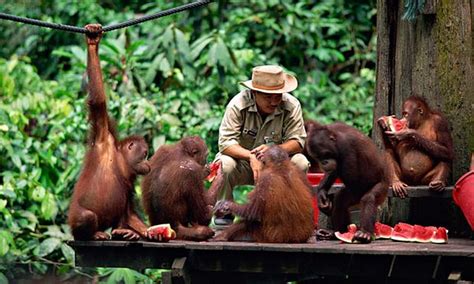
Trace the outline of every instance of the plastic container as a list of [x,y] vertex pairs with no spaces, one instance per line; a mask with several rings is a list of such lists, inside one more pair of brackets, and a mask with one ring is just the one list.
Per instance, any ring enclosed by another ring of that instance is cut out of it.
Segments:
[[[307,173],[307,176],[308,180],[312,186],[315,186],[319,184],[324,176],[324,173]],[[336,178],[335,185],[341,185],[343,184],[341,180],[338,178]]]
[[473,171],[468,172],[461,177],[459,179],[456,183],[453,192],[453,199],[456,204],[460,207],[464,215],[472,230],[474,231],[474,169]]
[[[324,176],[324,173],[307,173],[307,178],[309,182],[312,186],[318,186]],[[313,221],[316,228],[318,227],[319,210],[318,205],[317,198],[316,194],[313,198]],[[337,184],[342,184],[342,181],[338,178],[337,178],[334,184],[339,185]]]

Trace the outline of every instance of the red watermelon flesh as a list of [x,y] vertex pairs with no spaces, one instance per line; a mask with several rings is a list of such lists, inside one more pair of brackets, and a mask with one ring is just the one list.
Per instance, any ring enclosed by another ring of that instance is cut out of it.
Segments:
[[427,227],[416,225],[414,225],[414,241],[424,243],[430,242],[436,231],[436,228],[434,227]]
[[448,230],[447,229],[443,227],[438,227],[434,235],[431,239],[431,242],[434,243],[442,244],[443,243],[447,243],[448,239],[447,232],[448,234]]
[[407,223],[401,222],[400,222],[395,226],[398,227],[401,229],[405,229],[404,230],[408,229],[412,229],[413,227],[413,225]]
[[220,166],[220,163],[218,162],[214,162],[209,165],[210,171],[209,175],[205,178],[210,182],[212,182],[217,175],[218,170]]
[[357,231],[357,227],[355,224],[352,224],[348,225],[348,231],[344,233],[336,232],[335,234],[336,238],[340,240],[342,242],[348,243],[352,243],[353,238],[356,231]]
[[160,225],[155,225],[148,228],[147,231],[149,239],[157,241],[166,242],[168,241],[176,238],[176,232],[171,228],[170,224],[158,224]]
[[377,239],[390,239],[393,229],[391,226],[385,224],[379,223],[381,222],[376,222],[375,225],[375,231],[374,231],[376,240]]
[[408,242],[414,241],[414,228],[412,225],[404,223],[398,223],[394,228],[392,232],[391,237],[392,240]]
[[384,116],[380,118],[379,121],[382,121],[385,129],[389,131],[396,132],[401,130],[407,128],[407,122],[405,118],[399,119],[398,119],[394,116]]
[[348,232],[356,234],[354,233],[356,232],[358,228],[356,224],[350,224],[347,226]]

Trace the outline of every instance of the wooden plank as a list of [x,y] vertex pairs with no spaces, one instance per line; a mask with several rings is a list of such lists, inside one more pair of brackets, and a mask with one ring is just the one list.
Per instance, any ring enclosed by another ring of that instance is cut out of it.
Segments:
[[138,241],[139,242],[117,241],[91,241],[87,242],[81,241],[72,241],[68,243],[75,249],[75,264],[84,267],[99,267],[103,266],[112,267],[127,267],[139,270],[152,267],[166,269],[170,269],[175,258],[188,256],[184,245],[178,242],[162,243]]
[[[437,198],[452,198],[452,193],[455,187],[451,186],[447,186],[443,191],[439,192],[434,191],[430,190],[428,186],[408,186],[407,189],[408,198],[430,197]],[[334,194],[345,187],[342,185],[336,185],[331,187],[331,188],[328,192],[329,195]],[[388,197],[396,197],[393,192],[393,191],[390,187],[388,190]]]
[[[70,242],[76,253],[76,262],[78,266],[130,267],[135,269],[154,268],[172,269],[172,273],[165,275],[166,281],[188,281],[209,283],[223,280],[227,276],[232,275],[232,279],[246,283],[257,281],[294,281],[317,278],[322,276],[339,277],[346,280],[346,277],[384,279],[389,275],[396,278],[417,277],[421,279],[444,279],[454,270],[467,274],[470,280],[474,276],[468,272],[474,265],[474,240],[460,239],[450,239],[448,245],[394,242],[390,240],[377,240],[369,244],[342,244],[338,241],[322,241],[314,243],[294,244],[272,244],[237,242],[219,243],[172,241],[167,243],[129,242],[106,241],[102,242]],[[411,276],[403,271],[415,268],[419,275]]]
[[[445,188],[445,190],[438,192],[431,190],[430,190],[428,186],[411,186],[407,187],[408,198],[431,197],[436,198],[452,198],[452,192],[454,188],[453,186],[449,186]],[[388,193],[388,197],[395,197],[392,189],[390,188]]]
[[[251,243],[245,242],[201,242],[193,244],[190,242],[176,240],[168,243],[136,242],[139,243],[149,243],[149,246],[120,246],[138,250],[153,250],[185,248],[187,250],[200,250],[204,251],[208,250],[217,251],[241,251],[243,250],[255,252],[268,251],[283,252],[332,253],[341,253],[382,254],[386,253],[391,254],[398,253],[404,255],[432,254],[441,255],[474,257],[474,240],[453,238],[446,244],[421,243],[399,242],[388,240],[376,240],[369,244],[353,244],[341,243],[338,241],[317,241],[316,243],[284,244]],[[74,249],[79,249],[84,247],[97,248],[97,242],[93,241],[89,242],[72,241],[70,244]],[[118,241],[101,241],[101,247],[113,250],[117,248]],[[121,243],[130,243],[125,241]],[[90,242],[90,246],[86,245]]]

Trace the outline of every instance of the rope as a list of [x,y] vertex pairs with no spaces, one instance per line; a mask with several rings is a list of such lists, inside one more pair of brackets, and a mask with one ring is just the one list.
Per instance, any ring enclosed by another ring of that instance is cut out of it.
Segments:
[[[190,9],[196,8],[210,3],[213,0],[200,0],[198,1],[180,6],[166,10],[150,15],[139,18],[126,21],[118,24],[108,25],[103,28],[103,32],[109,32],[113,30],[119,29],[134,25],[147,21],[170,15],[184,11]],[[73,26],[54,23],[47,22],[39,20],[16,16],[0,12],[0,19],[3,19],[18,22],[54,29],[67,31],[69,32],[82,33],[84,34],[88,32],[85,28]]]
[[20,22],[32,25],[40,26],[48,28],[67,31],[72,32],[81,33],[85,33],[88,31],[84,28],[81,28],[73,26],[60,24],[46,22],[34,19],[26,18],[3,13],[0,13],[0,19],[11,20],[11,21]]
[[126,21],[122,23],[107,26],[103,28],[103,32],[108,32],[117,29],[119,29],[138,24],[147,21],[155,19],[166,16],[184,11],[190,9],[196,8],[200,6],[205,5],[211,2],[210,0],[203,0],[187,4],[181,6],[158,12],[158,13],[131,20]]
[[404,20],[412,21],[415,20],[418,15],[422,13],[424,8],[425,0],[405,0],[404,3],[404,13],[402,17],[403,21]]

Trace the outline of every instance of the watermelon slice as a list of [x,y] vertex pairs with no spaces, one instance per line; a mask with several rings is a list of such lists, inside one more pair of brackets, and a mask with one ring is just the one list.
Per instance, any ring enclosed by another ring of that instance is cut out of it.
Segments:
[[432,238],[436,232],[436,227],[426,227],[418,225],[414,225],[414,236],[413,238],[415,242],[427,243],[431,241]]
[[375,235],[375,239],[390,239],[392,234],[393,228],[390,226],[385,224],[379,223],[381,222],[376,222],[375,225],[375,229],[374,231]]
[[391,239],[397,241],[410,242],[414,241],[414,228],[412,225],[405,223],[400,222],[394,227],[391,235]]
[[428,226],[412,225],[400,222],[394,228],[391,237],[392,240],[408,242],[417,242],[426,243],[430,242],[435,243],[447,243],[448,238],[447,234],[448,230],[446,228],[442,227],[437,228],[432,226]]
[[357,226],[355,224],[351,224],[347,226],[348,230],[348,231],[344,233],[336,232],[335,234],[336,238],[340,240],[342,244],[342,242],[348,243],[352,243],[353,237],[357,230]]
[[447,243],[448,239],[447,232],[448,234],[448,230],[447,229],[443,227],[439,227],[431,239],[432,244],[433,243],[441,244],[443,243]]
[[220,166],[220,162],[214,162],[209,165],[210,172],[208,176],[206,178],[207,181],[212,182],[215,178],[217,175],[218,170]]
[[391,131],[393,132],[397,132],[406,128],[407,128],[407,122],[405,118],[399,119],[398,119],[394,116],[381,116],[383,117],[379,118],[379,122],[385,130]]
[[147,231],[149,239],[162,242],[166,242],[168,241],[176,238],[176,232],[171,228],[170,224],[158,224],[160,225],[155,225],[148,228]]

